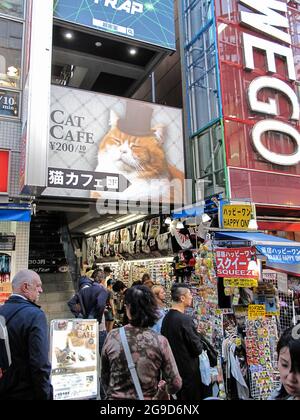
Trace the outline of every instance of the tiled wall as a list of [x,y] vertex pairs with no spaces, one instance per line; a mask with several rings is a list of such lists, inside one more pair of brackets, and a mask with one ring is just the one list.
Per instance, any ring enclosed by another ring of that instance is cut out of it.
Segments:
[[29,246],[30,224],[31,223],[23,222],[18,222],[17,224],[16,247],[16,272],[22,269],[27,268],[28,268]]
[[10,150],[11,154],[10,159],[10,168],[9,191],[9,195],[12,196],[18,195],[19,191],[19,162],[20,154],[21,132],[21,123],[18,121],[8,121],[0,119],[0,149],[6,149]]

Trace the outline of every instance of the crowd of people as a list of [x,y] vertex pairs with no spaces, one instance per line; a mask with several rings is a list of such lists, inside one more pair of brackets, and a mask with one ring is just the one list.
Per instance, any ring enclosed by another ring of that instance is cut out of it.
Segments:
[[[200,377],[199,358],[203,349],[203,338],[196,328],[191,317],[186,314],[186,309],[192,307],[192,296],[188,285],[176,282],[171,289],[172,307],[167,309],[165,303],[166,293],[163,286],[154,284],[149,275],[145,274],[141,280],[128,288],[122,281],[113,279],[111,270],[107,267],[103,269],[87,270],[79,281],[78,290],[68,303],[71,311],[76,318],[97,319],[99,326],[99,349],[101,360],[101,370],[99,374],[101,386],[101,398],[110,400],[159,399],[172,398],[185,401],[199,401],[207,396]],[[49,354],[48,328],[45,314],[37,304],[39,296],[42,291],[42,283],[38,274],[30,270],[20,270],[12,280],[13,293],[4,305],[0,307],[0,313],[6,320],[11,350],[12,363],[7,369],[3,368],[0,354],[0,400],[48,400],[54,398],[50,379],[51,367],[48,358]],[[294,328],[284,332],[278,343],[278,366],[282,385],[270,399],[300,399],[300,339]],[[117,305],[113,296],[119,297]]]

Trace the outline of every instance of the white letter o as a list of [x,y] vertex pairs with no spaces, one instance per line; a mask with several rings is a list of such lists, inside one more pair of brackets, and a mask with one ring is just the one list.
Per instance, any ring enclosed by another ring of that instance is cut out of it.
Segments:
[[[300,161],[300,134],[296,129],[289,125],[285,123],[275,120],[267,119],[259,122],[253,127],[252,134],[252,138],[253,144],[256,150],[263,158],[269,162],[279,165],[284,166],[292,166],[297,165]],[[274,131],[286,134],[293,138],[296,144],[296,148],[295,153],[287,155],[274,153],[268,149],[262,144],[261,137],[263,133],[268,131]]]

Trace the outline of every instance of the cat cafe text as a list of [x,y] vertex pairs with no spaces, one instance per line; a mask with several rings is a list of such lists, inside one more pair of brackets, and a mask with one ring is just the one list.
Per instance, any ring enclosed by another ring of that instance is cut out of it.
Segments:
[[50,129],[50,134],[53,139],[57,140],[61,140],[67,142],[72,142],[90,144],[94,144],[94,134],[85,130],[84,126],[85,118],[81,116],[68,114],[61,110],[55,110],[50,114],[51,121],[53,124]]

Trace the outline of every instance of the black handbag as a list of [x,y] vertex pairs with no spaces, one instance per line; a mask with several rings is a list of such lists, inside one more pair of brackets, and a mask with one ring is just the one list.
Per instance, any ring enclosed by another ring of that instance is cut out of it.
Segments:
[[203,346],[203,350],[205,350],[209,359],[210,363],[210,366],[213,367],[217,366],[218,354],[217,352],[210,342],[202,335],[201,336],[201,341]]

